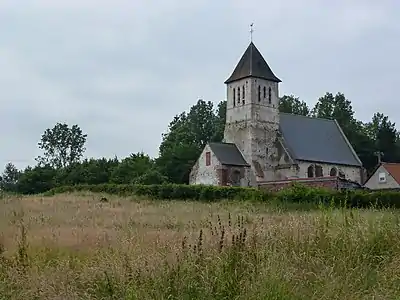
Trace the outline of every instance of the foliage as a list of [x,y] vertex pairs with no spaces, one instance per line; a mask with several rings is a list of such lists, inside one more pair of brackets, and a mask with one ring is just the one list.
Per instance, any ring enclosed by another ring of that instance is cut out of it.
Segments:
[[228,187],[219,187],[199,185],[160,184],[124,184],[120,185],[114,184],[103,184],[101,185],[86,185],[64,186],[55,188],[47,192],[46,195],[52,195],[60,193],[79,191],[88,191],[98,193],[114,194],[121,196],[135,195],[140,196],[144,196],[160,200],[186,200],[209,201],[214,201],[227,199],[248,200],[267,201],[271,195],[258,189],[252,188]]
[[309,107],[307,106],[306,102],[302,101],[297,97],[293,95],[284,95],[284,96],[280,98],[279,107],[279,111],[281,112],[294,114],[299,115],[309,116],[311,112],[310,111]]
[[101,185],[86,185],[64,186],[55,188],[47,192],[46,195],[51,195],[62,193],[80,191],[88,191],[98,193],[114,194],[121,196],[127,196],[131,195],[144,196],[160,200],[183,200],[206,201],[216,201],[230,199],[230,200],[255,201],[282,203],[312,204],[315,208],[319,205],[327,206],[332,205],[336,207],[370,208],[370,207],[381,208],[400,208],[400,192],[396,191],[368,191],[364,190],[344,191],[337,191],[320,188],[315,188],[297,184],[274,193],[255,188],[225,187],[198,185],[158,184],[125,184],[121,185],[113,184],[103,184]]
[[[226,101],[220,101],[216,107],[209,101],[199,100],[187,112],[183,112],[175,116],[168,126],[167,132],[162,135],[162,141],[159,148],[159,156],[154,159],[143,153],[133,153],[129,156],[121,159],[92,158],[81,161],[87,136],[82,131],[78,125],[69,126],[64,123],[58,123],[51,129],[45,129],[38,146],[45,153],[37,158],[38,166],[32,166],[22,170],[18,170],[11,165],[7,165],[6,169],[0,179],[0,187],[4,190],[10,192],[35,192],[65,185],[88,184],[92,185],[109,183],[122,184],[156,184],[167,183],[184,184],[188,183],[191,169],[208,141],[221,142],[223,138],[226,112]],[[378,112],[374,114],[371,121],[365,123],[357,120],[350,100],[341,93],[333,94],[328,92],[324,96],[320,97],[313,108],[309,107],[306,102],[293,95],[285,95],[280,98],[279,111],[313,117],[335,119],[343,130],[368,172],[372,171],[378,163],[378,156],[387,162],[400,162],[400,136],[393,122],[389,120],[388,116]],[[44,182],[42,175],[49,181]]]
[[193,166],[204,147],[210,141],[221,141],[223,136],[223,127],[225,123],[225,116],[226,104],[222,102],[219,105],[215,113],[212,101],[198,100],[197,104],[190,108],[188,113],[184,112],[174,117],[168,127],[168,132],[162,135],[162,142],[159,149],[159,156],[156,162],[158,167],[163,174],[168,177],[171,182],[178,183],[188,183],[189,175],[191,167]]
[[80,127],[75,124],[70,127],[65,123],[58,123],[51,129],[46,129],[44,133],[42,134],[40,142],[38,144],[39,148],[44,151],[43,155],[36,158],[40,165],[50,165],[56,168],[65,167],[79,161],[85,150],[85,144],[87,135],[83,133]]
[[6,164],[5,169],[1,177],[0,178],[0,190],[4,190],[10,192],[16,192],[17,190],[17,184],[21,174],[18,170],[15,165],[10,162]]

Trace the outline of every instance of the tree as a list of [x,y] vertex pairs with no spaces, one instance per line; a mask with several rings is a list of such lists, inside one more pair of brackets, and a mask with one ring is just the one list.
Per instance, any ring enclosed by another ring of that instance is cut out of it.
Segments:
[[395,162],[400,159],[398,143],[399,138],[399,134],[396,129],[395,124],[389,121],[388,117],[381,113],[375,113],[371,121],[365,125],[366,134],[368,135],[370,139],[374,141],[374,152],[378,152],[383,153],[384,160],[390,162]]
[[128,157],[122,160],[116,167],[112,172],[111,177],[111,182],[119,184],[124,184],[133,183],[136,179],[144,174],[154,167],[154,163],[150,157],[142,152],[136,154],[132,154]]
[[21,174],[15,166],[15,165],[10,162],[6,164],[5,169],[1,177],[0,184],[1,189],[5,191],[14,192],[16,192],[17,186],[18,181]]
[[48,191],[56,186],[55,178],[58,170],[54,169],[49,165],[44,166],[36,166],[33,168],[28,166],[23,172],[20,177],[17,184],[17,189],[18,193],[27,194],[33,194],[42,193]]
[[77,125],[73,125],[70,127],[64,123],[58,123],[51,129],[46,129],[44,133],[42,134],[40,142],[38,144],[39,148],[44,151],[43,155],[36,158],[40,166],[49,165],[56,168],[65,167],[74,163],[79,162],[85,150],[85,144],[87,135],[82,132],[81,128]]
[[220,142],[223,136],[222,124],[225,124],[225,118],[226,104],[222,102],[218,107],[217,114],[214,110],[213,103],[209,101],[199,100],[196,104],[191,107],[188,113],[184,112],[179,115],[175,116],[168,126],[168,132],[162,135],[162,142],[159,149],[159,156],[156,161],[157,165],[164,176],[168,176],[169,180],[175,183],[187,183],[189,178],[190,170],[198,158],[205,145],[211,141],[216,141]]
[[284,95],[284,96],[280,98],[279,107],[279,111],[285,113],[295,114],[299,115],[308,116],[310,115],[310,110],[306,103],[306,102],[299,100],[299,98],[292,95],[286,96],[288,95]]
[[218,105],[216,113],[216,120],[215,122],[216,130],[213,137],[212,136],[212,141],[216,142],[220,142],[223,140],[225,127],[226,119],[226,114],[227,102],[225,101],[221,101]]

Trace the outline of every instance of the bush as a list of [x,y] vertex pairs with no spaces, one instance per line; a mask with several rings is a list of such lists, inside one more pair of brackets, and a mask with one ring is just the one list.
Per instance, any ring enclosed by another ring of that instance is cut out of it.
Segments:
[[151,185],[135,184],[102,184],[98,185],[84,185],[64,186],[55,188],[45,193],[45,195],[50,195],[78,191],[88,191],[98,193],[104,193],[122,196],[136,195],[149,197],[153,199],[168,200],[184,200],[207,201],[215,201],[227,199],[235,200],[280,202],[281,203],[295,203],[321,205],[332,205],[338,207],[343,207],[366,208],[372,207],[379,208],[400,208],[400,192],[392,191],[336,191],[319,188],[312,188],[300,185],[294,185],[275,193],[271,193],[255,188],[229,187],[221,187],[201,185],[156,184]]
[[147,196],[153,199],[157,199],[168,200],[172,199],[179,200],[190,200],[213,201],[225,199],[268,201],[273,195],[260,190],[253,188],[227,187],[219,187],[200,185],[157,184],[148,185],[136,184],[101,184],[99,185],[83,185],[63,186],[55,188],[43,194],[50,195],[79,191],[88,191],[98,193],[104,193],[125,196],[132,195],[143,196]]

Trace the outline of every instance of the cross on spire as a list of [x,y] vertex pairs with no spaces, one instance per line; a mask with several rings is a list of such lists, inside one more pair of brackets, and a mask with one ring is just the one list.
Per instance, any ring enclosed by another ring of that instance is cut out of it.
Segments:
[[250,26],[250,35],[251,43],[253,40],[253,30],[254,32],[253,27],[254,23],[251,23]]

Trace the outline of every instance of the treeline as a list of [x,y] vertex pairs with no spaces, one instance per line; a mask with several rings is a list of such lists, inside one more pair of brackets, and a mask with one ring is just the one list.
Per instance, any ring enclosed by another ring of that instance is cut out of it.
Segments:
[[[20,171],[11,162],[7,164],[0,180],[0,188],[5,191],[28,194],[44,192],[56,187],[83,184],[93,185],[110,183],[115,184],[140,184],[187,183],[190,171],[206,143],[210,141],[222,142],[224,129],[226,108],[226,101],[222,101],[215,107],[212,102],[199,100],[189,111],[175,116],[168,126],[167,132],[162,135],[162,142],[159,148],[159,154],[157,158],[150,158],[146,153],[136,153],[122,159],[114,158],[95,158],[82,160],[87,136],[78,125],[70,126],[66,124],[57,123],[53,128],[46,129],[42,135],[38,144],[43,154],[36,158],[37,164]],[[361,122],[355,118],[355,114],[350,101],[341,93],[335,94],[327,93],[317,100],[315,107],[311,108],[303,101],[293,95],[281,97],[279,108],[281,112],[291,113],[314,117],[336,119],[340,125],[362,161],[365,168],[370,172],[378,162],[378,154],[386,162],[400,162],[400,139],[394,123],[381,113],[375,113],[369,122]]]

